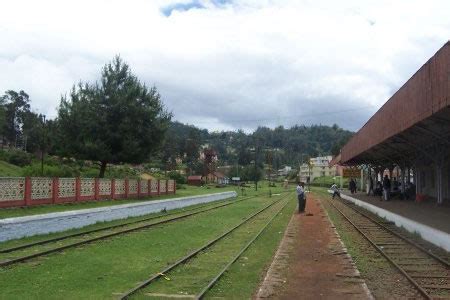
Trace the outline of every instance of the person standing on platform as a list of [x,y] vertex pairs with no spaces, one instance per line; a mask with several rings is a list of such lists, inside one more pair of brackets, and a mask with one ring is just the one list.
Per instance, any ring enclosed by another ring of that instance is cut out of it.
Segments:
[[372,195],[375,195],[374,190],[373,178],[370,175],[369,178],[369,186],[367,194],[369,197],[372,192]]
[[383,180],[383,197],[385,201],[389,201],[390,196],[391,184],[390,180],[386,174]]
[[304,184],[300,182],[299,182],[296,189],[298,200],[298,209],[299,213],[303,213],[305,209],[306,201],[304,189]]
[[349,183],[349,188],[351,192],[351,194],[357,193],[356,192],[356,183],[354,179],[352,177]]

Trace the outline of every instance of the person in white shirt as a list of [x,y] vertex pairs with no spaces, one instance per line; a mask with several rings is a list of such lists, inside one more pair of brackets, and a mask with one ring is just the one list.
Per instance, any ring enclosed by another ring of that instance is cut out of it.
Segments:
[[331,186],[331,190],[333,191],[332,199],[336,198],[334,197],[337,196],[340,198],[340,193],[338,188],[336,184],[334,184]]
[[305,211],[306,199],[304,189],[304,183],[300,182],[299,182],[296,189],[298,201],[298,209],[299,213],[303,213]]

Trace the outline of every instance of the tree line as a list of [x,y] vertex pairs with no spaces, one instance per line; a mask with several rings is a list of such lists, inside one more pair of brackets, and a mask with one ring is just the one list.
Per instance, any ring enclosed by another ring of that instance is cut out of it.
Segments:
[[225,166],[242,167],[256,164],[262,166],[271,167],[274,171],[287,165],[295,167],[311,157],[322,155],[337,155],[340,149],[354,133],[350,131],[345,130],[334,124],[333,126],[319,125],[306,126],[302,125],[297,125],[287,128],[280,126],[275,128],[259,127],[252,133],[246,133],[242,130],[213,132],[177,122],[171,122],[168,129],[164,145],[160,153],[160,159],[165,168],[170,170],[177,167],[177,161],[181,158],[189,170],[201,170],[199,159],[202,147],[208,147],[215,150],[219,159],[218,164]]

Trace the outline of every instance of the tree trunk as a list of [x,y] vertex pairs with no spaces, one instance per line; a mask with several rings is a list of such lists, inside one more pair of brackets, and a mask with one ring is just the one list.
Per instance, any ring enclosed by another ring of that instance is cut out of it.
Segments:
[[107,162],[105,161],[101,161],[100,171],[99,176],[99,178],[103,178],[104,177],[107,165]]

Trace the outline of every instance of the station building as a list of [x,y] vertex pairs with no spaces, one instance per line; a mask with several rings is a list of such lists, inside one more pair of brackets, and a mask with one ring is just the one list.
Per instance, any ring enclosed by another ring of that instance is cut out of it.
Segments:
[[414,183],[417,196],[422,196],[438,204],[450,204],[450,42],[448,42],[419,69],[366,123],[349,141],[341,150],[337,164],[351,166],[364,166],[367,171],[366,181],[369,177],[376,178],[389,173],[391,178],[396,175],[404,187],[407,181]]

